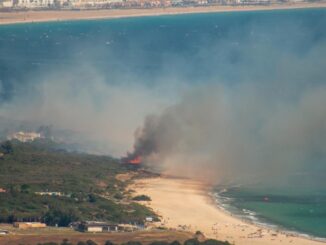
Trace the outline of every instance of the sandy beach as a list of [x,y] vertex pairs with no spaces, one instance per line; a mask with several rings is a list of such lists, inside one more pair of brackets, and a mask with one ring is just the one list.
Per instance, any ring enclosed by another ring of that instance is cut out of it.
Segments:
[[218,6],[196,7],[179,7],[163,8],[141,9],[116,9],[94,10],[82,10],[78,11],[74,10],[65,10],[55,11],[51,10],[33,11],[24,11],[0,12],[0,24],[28,23],[37,22],[60,21],[70,20],[103,19],[131,17],[151,16],[160,15],[171,15],[180,14],[201,13],[225,12],[240,11],[248,11],[284,9],[316,8],[326,8],[326,2],[319,2],[317,3],[312,3],[280,4],[261,6]]
[[251,245],[288,244],[304,245],[325,244],[324,242],[315,241],[304,238],[265,228],[254,225],[233,216],[218,208],[208,195],[209,187],[199,182],[191,180],[160,177],[154,178],[137,180],[132,187],[136,192],[136,194],[144,194],[150,196],[152,201],[144,203],[149,206],[162,217],[161,224],[166,227],[194,232],[198,230],[204,233],[206,237],[222,240],[227,240],[232,243],[244,245]]

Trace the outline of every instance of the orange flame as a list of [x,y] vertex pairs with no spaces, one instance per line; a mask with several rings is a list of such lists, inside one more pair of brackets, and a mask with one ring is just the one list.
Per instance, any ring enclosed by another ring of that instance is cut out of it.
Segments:
[[136,156],[136,157],[128,161],[130,162],[127,163],[134,164],[139,164],[143,161],[142,160],[140,156]]

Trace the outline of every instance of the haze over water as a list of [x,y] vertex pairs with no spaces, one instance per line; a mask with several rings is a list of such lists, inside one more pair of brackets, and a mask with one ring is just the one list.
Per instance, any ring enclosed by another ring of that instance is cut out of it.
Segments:
[[[326,9],[312,10],[294,10],[206,14],[133,18],[106,20],[23,24],[0,26],[0,116],[17,123],[0,122],[0,130],[3,135],[12,130],[24,129],[23,121],[27,121],[30,128],[52,124],[54,128],[76,132],[70,140],[83,144],[83,150],[121,156],[128,150],[133,150],[134,132],[139,126],[140,146],[149,163],[165,171],[178,172],[188,176],[225,184],[238,184],[249,187],[230,192],[230,196],[235,198],[234,205],[257,212],[261,218],[303,232],[326,237],[325,182],[326,166]],[[256,185],[263,186],[258,190],[251,187]]]

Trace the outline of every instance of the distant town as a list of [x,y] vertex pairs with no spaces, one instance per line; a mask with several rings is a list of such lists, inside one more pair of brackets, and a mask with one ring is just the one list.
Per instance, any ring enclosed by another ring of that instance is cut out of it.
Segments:
[[267,5],[280,4],[303,3],[310,3],[323,2],[323,0],[273,0],[0,0],[0,11],[35,10],[71,10],[94,9],[130,9],[145,8],[143,9],[156,8],[181,7],[191,7],[212,6],[216,5],[229,6]]

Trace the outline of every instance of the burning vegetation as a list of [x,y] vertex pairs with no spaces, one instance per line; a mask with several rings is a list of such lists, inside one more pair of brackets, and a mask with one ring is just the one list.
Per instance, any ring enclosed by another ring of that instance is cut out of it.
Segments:
[[127,157],[122,158],[121,161],[121,162],[125,164],[138,165],[142,164],[142,157],[138,155],[134,156],[135,155],[129,153],[128,152]]
[[140,156],[136,156],[136,157],[129,160],[128,163],[133,164],[141,164],[142,160]]
[[132,153],[127,153],[127,157],[123,158],[122,159],[123,164],[124,163],[136,165],[142,164],[148,157],[157,152],[157,143],[158,141],[156,137],[161,136],[158,132],[156,123],[158,122],[157,117],[155,116],[148,116],[145,121],[144,125],[136,130],[135,134],[135,138],[134,149]]

